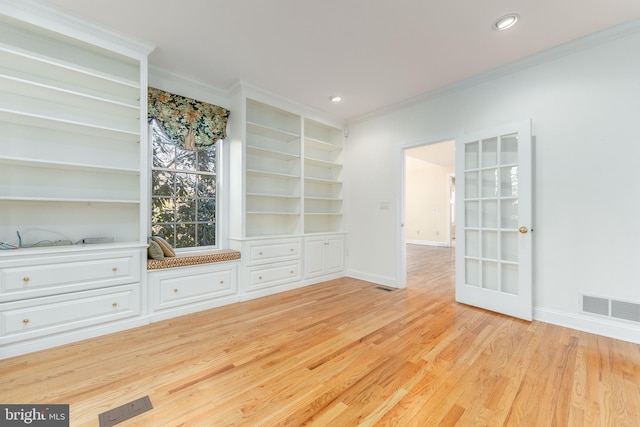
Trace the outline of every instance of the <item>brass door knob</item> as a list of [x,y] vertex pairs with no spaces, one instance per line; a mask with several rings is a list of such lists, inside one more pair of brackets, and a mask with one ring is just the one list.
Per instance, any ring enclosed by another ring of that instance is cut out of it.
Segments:
[[522,234],[527,234],[529,230],[528,229],[527,227],[523,226],[521,226],[518,231]]

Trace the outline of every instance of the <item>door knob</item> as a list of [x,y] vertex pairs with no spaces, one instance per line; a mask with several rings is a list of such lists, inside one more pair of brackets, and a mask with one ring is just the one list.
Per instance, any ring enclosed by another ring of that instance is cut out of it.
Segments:
[[523,226],[521,226],[518,231],[522,234],[527,234],[529,230],[528,229],[527,227]]

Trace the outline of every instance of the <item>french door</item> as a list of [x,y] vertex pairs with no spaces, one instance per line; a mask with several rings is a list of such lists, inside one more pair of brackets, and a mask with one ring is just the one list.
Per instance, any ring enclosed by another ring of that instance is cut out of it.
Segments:
[[456,140],[456,301],[528,320],[532,320],[532,178],[531,121],[522,122],[464,136]]

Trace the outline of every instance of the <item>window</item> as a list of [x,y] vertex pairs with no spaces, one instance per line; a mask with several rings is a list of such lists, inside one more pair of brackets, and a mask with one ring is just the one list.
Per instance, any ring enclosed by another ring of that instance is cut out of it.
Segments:
[[163,237],[175,248],[187,248],[217,245],[216,221],[217,203],[217,161],[218,143],[204,150],[193,151],[181,149],[170,140],[153,119],[151,132],[152,144],[151,193],[151,220],[152,234]]

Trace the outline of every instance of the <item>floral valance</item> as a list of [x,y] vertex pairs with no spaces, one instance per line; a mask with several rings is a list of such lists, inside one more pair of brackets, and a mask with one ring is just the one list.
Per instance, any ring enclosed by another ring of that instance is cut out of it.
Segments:
[[226,137],[226,129],[229,111],[221,107],[149,87],[148,94],[148,121],[155,119],[169,138],[184,149],[191,150],[198,150],[207,148],[217,141]]

